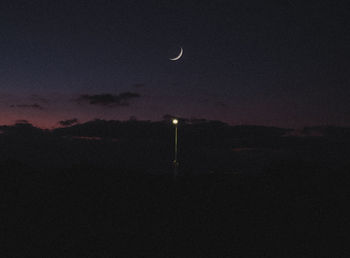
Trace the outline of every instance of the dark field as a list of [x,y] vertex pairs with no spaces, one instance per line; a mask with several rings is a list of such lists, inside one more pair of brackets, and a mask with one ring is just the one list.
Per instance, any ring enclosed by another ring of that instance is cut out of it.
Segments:
[[1,186],[1,257],[120,257],[139,256],[190,257],[349,257],[348,237],[349,215],[347,208],[350,198],[350,167],[346,154],[349,149],[348,140],[333,135],[314,138],[285,137],[273,135],[275,141],[270,141],[266,135],[250,140],[249,136],[223,137],[187,145],[183,141],[179,176],[174,180],[171,173],[171,145],[162,140],[158,141],[139,139],[132,144],[128,141],[100,141],[62,138],[51,134],[40,135],[31,133],[31,137],[6,134],[1,135],[2,155],[0,180]]

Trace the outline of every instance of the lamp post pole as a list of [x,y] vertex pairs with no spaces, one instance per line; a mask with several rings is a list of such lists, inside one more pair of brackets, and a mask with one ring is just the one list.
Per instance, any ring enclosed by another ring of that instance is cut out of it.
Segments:
[[174,178],[176,178],[178,173],[178,165],[179,167],[178,158],[178,126],[178,121],[177,119],[173,119],[172,122],[174,124],[175,128],[175,132],[174,147],[174,159],[173,163],[174,169]]

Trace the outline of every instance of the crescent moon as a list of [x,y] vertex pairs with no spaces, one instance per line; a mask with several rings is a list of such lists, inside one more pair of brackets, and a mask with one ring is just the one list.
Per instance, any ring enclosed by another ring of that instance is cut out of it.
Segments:
[[180,50],[181,48],[179,55],[178,56],[174,58],[170,58],[171,61],[175,61],[181,58],[183,54],[183,50],[181,46]]

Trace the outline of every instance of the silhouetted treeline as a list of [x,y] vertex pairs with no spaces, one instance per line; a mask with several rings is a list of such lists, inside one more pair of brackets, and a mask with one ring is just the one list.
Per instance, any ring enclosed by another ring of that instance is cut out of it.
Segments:
[[[126,121],[114,121],[96,120],[52,130],[43,130],[26,123],[20,123],[13,126],[1,126],[0,142],[2,147],[0,151],[0,161],[15,160],[32,167],[39,169],[60,169],[82,164],[103,168],[123,170],[129,169],[143,173],[172,173],[172,167],[174,136],[174,128],[170,120],[166,119],[158,122],[132,120]],[[261,172],[279,162],[291,163],[306,162],[332,167],[338,167],[347,164],[346,154],[349,148],[349,129],[337,127],[321,127],[305,128],[300,131],[273,127],[253,126],[233,126],[217,121],[211,121],[194,119],[190,120],[182,119],[179,125],[179,159],[181,166],[181,170],[184,174],[197,173],[228,173]]]

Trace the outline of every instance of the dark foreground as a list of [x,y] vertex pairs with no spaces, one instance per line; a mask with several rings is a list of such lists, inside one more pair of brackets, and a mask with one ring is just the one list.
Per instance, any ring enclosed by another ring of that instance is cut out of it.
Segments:
[[3,171],[1,175],[1,256],[42,257],[111,257],[145,256],[184,257],[222,256],[239,257],[349,257],[350,253],[346,241],[348,234],[346,227],[350,220],[345,211],[349,202],[349,176],[347,167],[333,171],[327,168],[315,167],[308,168],[304,163],[304,167],[272,169],[259,175],[208,174],[204,175],[180,177],[175,183],[171,177],[134,174],[122,175],[114,171],[104,171],[91,168],[66,170],[52,173],[42,173],[18,168],[10,172]]

